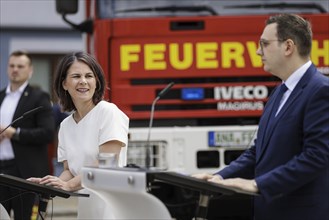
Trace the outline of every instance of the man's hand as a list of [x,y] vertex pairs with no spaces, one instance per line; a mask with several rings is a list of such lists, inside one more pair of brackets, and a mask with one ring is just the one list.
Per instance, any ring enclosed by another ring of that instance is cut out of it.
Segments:
[[218,175],[214,175],[206,173],[201,173],[199,174],[193,174],[192,177],[199,179],[208,180],[212,179],[216,179],[221,180],[222,178],[222,177]]
[[[8,127],[0,136],[0,142],[6,138],[11,139],[14,134],[16,131],[17,130],[13,127]],[[6,127],[0,127],[0,132],[2,132],[5,128]]]
[[193,174],[192,177],[199,179],[207,180],[213,178],[213,175],[206,173],[202,173],[198,174]]
[[[4,134],[0,134],[0,142],[1,142],[5,139],[5,135]],[[1,128],[0,130],[1,132]]]
[[232,187],[245,191],[253,193],[255,193],[259,192],[257,185],[255,181],[256,180],[251,180],[239,178],[224,179],[214,178],[216,177],[207,180],[210,182],[216,183],[220,185]]

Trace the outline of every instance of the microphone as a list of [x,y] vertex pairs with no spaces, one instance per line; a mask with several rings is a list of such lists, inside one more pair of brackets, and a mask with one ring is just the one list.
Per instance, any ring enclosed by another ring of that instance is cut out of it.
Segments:
[[30,116],[35,113],[41,111],[41,110],[43,107],[44,106],[40,106],[36,108],[35,108],[24,113],[23,114],[23,115],[17,118],[13,121],[6,127],[0,132],[1,135],[6,129],[7,129],[18,121],[19,121],[26,117]]
[[172,88],[175,83],[174,82],[170,82],[163,90],[161,90],[157,96],[153,101],[151,108],[151,112],[149,124],[149,127],[147,139],[146,152],[146,156],[145,160],[146,168],[149,169],[150,167],[151,158],[150,141],[151,127],[152,129],[153,119],[154,111],[156,102],[162,97]]
[[171,89],[171,87],[176,83],[172,82],[168,84],[164,89],[160,91],[157,97],[161,98],[162,97]]

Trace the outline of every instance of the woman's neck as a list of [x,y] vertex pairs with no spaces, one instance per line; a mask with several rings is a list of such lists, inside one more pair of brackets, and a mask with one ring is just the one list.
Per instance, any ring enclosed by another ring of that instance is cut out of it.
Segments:
[[74,119],[77,123],[83,119],[95,106],[96,105],[92,102],[87,102],[89,103],[81,103],[80,105],[76,105],[76,111],[73,116],[74,116]]

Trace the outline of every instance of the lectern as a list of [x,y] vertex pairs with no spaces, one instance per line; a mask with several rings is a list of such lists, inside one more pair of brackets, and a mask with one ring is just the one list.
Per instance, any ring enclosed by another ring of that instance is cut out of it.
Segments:
[[129,168],[108,168],[84,167],[82,170],[82,185],[86,188],[95,192],[103,198],[111,212],[112,216],[108,216],[108,219],[172,219],[170,212],[164,203],[156,196],[150,193],[154,187],[161,187],[160,183],[164,183],[197,191],[200,194],[196,213],[195,214],[195,219],[206,219],[207,210],[210,197],[218,195],[233,195],[237,193],[247,193],[228,187],[224,187],[188,176],[173,172],[157,171]]
[[[13,176],[4,174],[0,174],[0,185],[3,185],[8,187],[20,189],[20,190],[28,192],[32,192],[38,195],[40,200],[39,206],[40,214],[44,216],[42,216],[43,218],[46,213],[47,205],[49,198],[52,198],[57,196],[65,198],[69,198],[71,196],[82,196],[87,197],[90,195],[86,194],[85,194],[70,192],[59,189],[49,186],[39,184],[28,181],[22,178],[20,178]],[[5,210],[1,207],[1,212]]]
[[[250,216],[243,215],[239,213],[240,205],[245,205],[246,201],[252,197],[246,197],[249,195],[257,195],[257,194],[244,191],[234,188],[220,185],[203,180],[197,179],[193,177],[173,172],[148,172],[149,183],[152,186],[150,192],[158,197],[165,203],[167,207],[178,206],[180,202],[183,206],[186,201],[191,201],[195,200],[194,206],[194,210],[192,209],[189,214],[190,218],[186,215],[178,216],[178,214],[172,210],[171,211],[175,218],[182,219],[190,219],[203,220],[207,218],[209,205],[211,200],[221,201],[216,209],[217,214],[215,218],[211,219],[232,219],[241,218],[245,219]],[[162,191],[166,192],[171,191],[175,193],[184,194],[186,195],[177,195],[175,196],[178,201],[181,196],[189,198],[187,199],[176,202],[176,204],[169,204],[163,196],[159,195],[158,191]],[[230,201],[235,201],[235,206],[227,207],[226,203]],[[227,210],[235,210],[231,213],[232,217],[227,215]],[[156,191],[155,188],[159,188]]]

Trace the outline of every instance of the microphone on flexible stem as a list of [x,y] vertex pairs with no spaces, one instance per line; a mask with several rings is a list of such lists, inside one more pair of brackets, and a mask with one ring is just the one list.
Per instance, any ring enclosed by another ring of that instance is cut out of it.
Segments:
[[150,135],[153,122],[153,118],[155,106],[156,102],[168,92],[175,83],[174,82],[170,82],[165,88],[159,92],[158,96],[154,99],[151,108],[151,112],[149,124],[148,136],[147,137],[146,155],[145,162],[146,164],[146,168],[149,169],[150,167],[151,158],[150,141]]
[[41,111],[41,110],[43,107],[44,106],[40,106],[38,107],[33,109],[26,112],[21,116],[17,118],[13,121],[6,127],[0,132],[0,134],[1,134],[11,126],[16,123],[16,122],[21,120],[26,117],[30,116],[35,113]]

